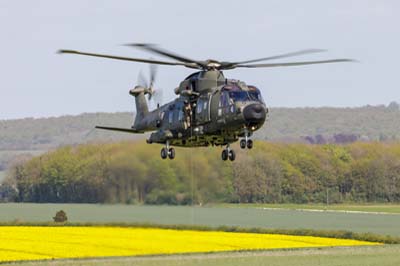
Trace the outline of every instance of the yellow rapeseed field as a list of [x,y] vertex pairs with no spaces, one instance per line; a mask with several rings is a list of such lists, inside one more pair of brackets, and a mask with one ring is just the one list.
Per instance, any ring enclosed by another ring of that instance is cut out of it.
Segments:
[[146,255],[162,254],[248,250],[316,247],[339,246],[370,245],[377,245],[377,243],[359,241],[305,236],[296,236],[269,234],[241,233],[206,231],[175,230],[151,228],[98,227],[87,227],[81,226],[75,227],[17,226],[0,226],[0,262],[8,261],[54,259],[61,258],[73,258]]

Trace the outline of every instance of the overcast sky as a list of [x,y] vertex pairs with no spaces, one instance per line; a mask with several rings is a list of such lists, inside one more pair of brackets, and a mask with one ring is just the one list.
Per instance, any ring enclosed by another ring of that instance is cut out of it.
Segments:
[[[369,1],[365,0],[307,1],[242,1],[207,1],[83,1],[34,1],[0,0],[0,32],[2,36],[0,54],[0,119],[56,116],[86,112],[102,112],[133,111],[135,101],[127,92],[135,86],[140,69],[147,74],[148,65],[144,64],[70,55],[60,55],[55,52],[61,48],[146,58],[155,57],[145,52],[120,45],[131,42],[143,42],[156,43],[169,50],[197,59],[244,60],[311,48],[326,48],[329,52],[280,60],[289,61],[318,60],[336,58],[356,58],[360,63],[347,63],[266,69],[238,69],[225,72],[225,76],[241,80],[260,87],[268,106],[354,106],[386,104],[393,100],[400,101],[400,73],[398,65],[400,61],[400,1]],[[164,89],[164,101],[174,99],[173,90],[192,70],[180,67],[160,66],[156,87]]]

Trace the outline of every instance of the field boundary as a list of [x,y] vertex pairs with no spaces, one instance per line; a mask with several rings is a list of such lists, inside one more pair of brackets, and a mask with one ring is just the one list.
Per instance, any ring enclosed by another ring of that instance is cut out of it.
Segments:
[[[396,249],[396,245],[388,246],[374,246],[343,246],[321,247],[299,248],[259,250],[242,250],[228,251],[206,252],[181,253],[171,254],[158,254],[148,255],[126,256],[99,257],[77,258],[65,258],[57,259],[57,262],[75,262],[79,261],[102,262],[109,260],[121,261],[130,260],[140,261],[144,260],[187,259],[215,258],[234,257],[267,256],[289,256],[308,255],[351,254],[363,254],[363,251],[374,249],[374,250],[391,247]],[[23,262],[48,262],[48,260],[24,260]],[[15,264],[20,262],[10,262]],[[0,262],[0,265],[5,263]]]
[[75,227],[83,226],[106,227],[114,227],[153,228],[168,229],[181,230],[204,231],[217,231],[230,232],[247,233],[270,234],[276,234],[300,236],[307,236],[322,237],[342,239],[348,239],[389,244],[400,244],[400,237],[395,237],[387,235],[382,235],[370,233],[359,233],[343,230],[326,230],[304,229],[272,229],[255,227],[251,228],[247,228],[236,226],[216,226],[188,225],[182,224],[170,225],[151,223],[73,223],[65,222],[67,223],[44,222],[21,222],[14,221],[10,222],[0,222],[0,226],[66,226]]
[[239,203],[241,204],[233,203],[226,203],[210,204],[210,206],[224,207],[231,208],[253,208],[263,210],[280,210],[284,211],[288,210],[310,212],[322,212],[360,214],[395,215],[400,215],[400,203],[355,203],[348,203],[330,204],[330,205],[314,203],[306,204],[284,203]]
[[256,209],[267,210],[273,210],[271,211],[277,210],[284,211],[286,210],[291,211],[291,210],[303,212],[319,212],[326,213],[324,212],[333,213],[341,213],[360,214],[365,214],[384,215],[400,215],[400,213],[385,212],[369,211],[346,210],[342,210],[324,209],[305,209],[301,208],[293,209],[279,207],[273,208],[275,207],[255,207]]
[[[69,258],[46,259],[32,260],[8,261],[4,261],[0,262],[0,265],[6,264],[6,265],[10,264],[17,265],[21,263],[46,263],[50,261],[59,263],[78,262],[105,262],[109,260],[118,261],[135,260],[133,261],[154,260],[163,260],[186,259],[216,258],[233,257],[241,258],[239,257],[262,256],[286,256],[309,255],[314,255],[345,254],[351,252],[351,254],[358,253],[364,250],[374,249],[382,247],[388,248],[385,246],[373,245],[375,246],[336,246],[314,247],[290,248],[266,249],[242,250],[218,251],[201,252],[173,253],[169,254],[167,253],[126,256],[99,256],[91,257]],[[396,247],[394,244],[390,247]]]

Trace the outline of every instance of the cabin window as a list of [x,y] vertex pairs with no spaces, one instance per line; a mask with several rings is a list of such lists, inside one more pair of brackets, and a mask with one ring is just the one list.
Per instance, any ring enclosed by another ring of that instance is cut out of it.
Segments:
[[168,120],[169,118],[169,123],[172,124],[173,122],[173,111],[171,111],[173,110],[169,111],[169,115]]
[[203,109],[203,100],[201,99],[199,99],[197,104],[196,111],[199,115],[202,111]]
[[183,121],[184,114],[182,110],[180,110],[178,114],[178,119],[179,121]]

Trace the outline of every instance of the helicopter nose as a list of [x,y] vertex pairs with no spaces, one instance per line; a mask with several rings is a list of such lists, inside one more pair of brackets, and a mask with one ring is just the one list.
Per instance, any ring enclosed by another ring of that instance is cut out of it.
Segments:
[[263,105],[258,103],[253,103],[255,104],[251,104],[245,107],[243,111],[243,114],[245,121],[251,124],[259,124],[264,122],[266,117],[266,111]]

